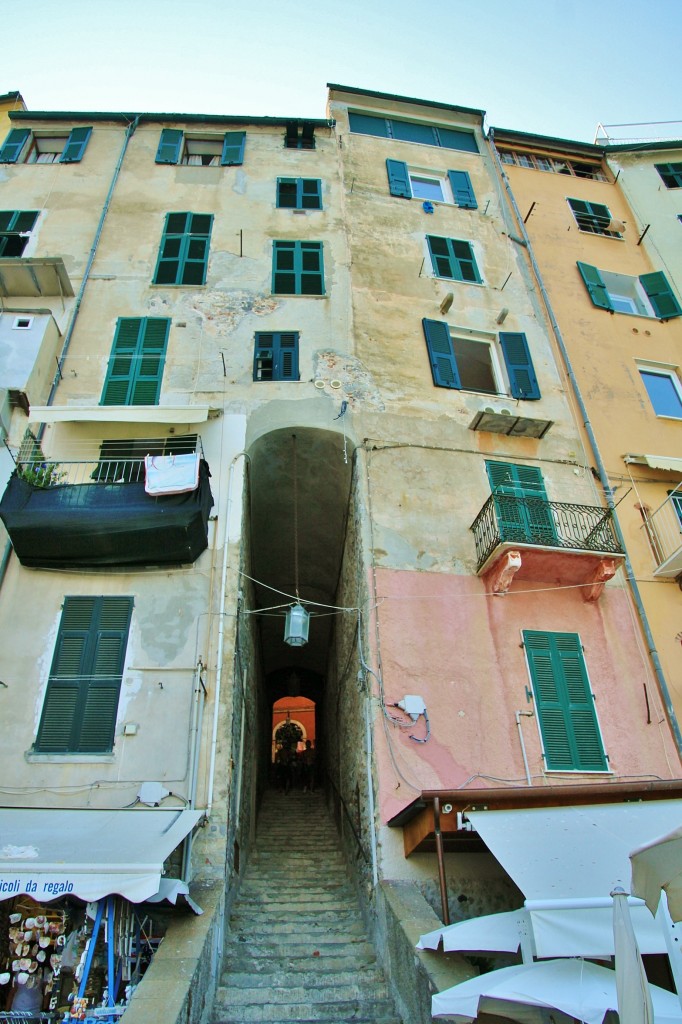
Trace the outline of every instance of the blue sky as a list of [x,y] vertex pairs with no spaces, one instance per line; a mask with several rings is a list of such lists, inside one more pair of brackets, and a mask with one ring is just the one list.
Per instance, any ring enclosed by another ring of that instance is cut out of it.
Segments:
[[[167,0],[24,0],[0,5],[0,25],[5,39],[24,40],[24,45],[4,46],[0,72],[0,93],[19,89],[30,109],[43,110],[120,110],[325,117],[326,83],[330,82],[484,109],[488,124],[591,142],[598,123],[678,121],[655,132],[668,137],[682,136],[682,0],[377,0]],[[651,135],[650,129],[615,129],[614,136]]]

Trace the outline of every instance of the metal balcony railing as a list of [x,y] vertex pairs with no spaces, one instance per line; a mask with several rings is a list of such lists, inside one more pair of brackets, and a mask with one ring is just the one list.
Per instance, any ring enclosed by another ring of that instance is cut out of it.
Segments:
[[645,532],[652,548],[657,564],[655,575],[676,577],[682,573],[682,485],[681,483],[655,511],[645,513],[642,528]]
[[596,552],[613,555],[624,553],[613,529],[611,510],[597,507],[495,493],[488,499],[470,527],[475,537],[478,571],[483,566],[498,545],[505,543],[564,549],[572,551]]
[[139,482],[145,480],[144,455],[163,455],[197,453],[203,460],[202,439],[194,434],[184,438],[175,438],[136,440],[108,440],[101,443],[97,452],[91,444],[84,445],[82,449],[65,452],[63,456],[45,456],[37,443],[30,441],[25,443],[18,452],[10,450],[16,466],[17,476],[37,488],[48,489],[59,487],[66,488],[68,493],[63,496],[73,505],[87,500],[87,492],[83,490],[84,485],[119,485]]

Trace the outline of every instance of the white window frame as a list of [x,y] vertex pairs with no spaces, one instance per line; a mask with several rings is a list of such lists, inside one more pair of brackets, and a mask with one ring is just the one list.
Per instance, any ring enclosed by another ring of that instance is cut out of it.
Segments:
[[[181,152],[178,166],[207,166],[220,167],[225,134],[204,134],[184,133]],[[197,157],[211,156],[211,163],[195,162],[190,163],[189,157]]]
[[58,161],[68,141],[70,133],[69,131],[53,133],[36,132],[32,131],[28,150],[24,162],[29,163],[53,163]]
[[[413,199],[424,202],[433,202],[454,205],[454,199],[447,175],[437,171],[420,169],[408,165],[408,176]],[[430,180],[438,183],[441,190],[442,198],[440,199],[415,195],[413,184],[413,178]]]
[[33,316],[16,316],[11,329],[18,330],[30,330],[33,325]]
[[[657,417],[677,421],[682,420],[682,384],[679,373],[679,368],[672,365],[652,362],[646,362],[637,360],[636,363],[644,389],[652,409]],[[656,408],[647,388],[643,375],[645,373],[667,378],[671,382],[678,400],[680,409],[679,415],[672,415],[668,413],[660,413]]]
[[[599,272],[606,288],[607,293],[615,312],[656,319],[656,314],[647,295],[638,278],[613,272],[600,270]],[[623,308],[626,304],[629,308]]]
[[[511,388],[503,367],[503,361],[500,356],[498,335],[455,326],[448,324],[451,342],[460,378],[461,390],[471,393],[507,398],[511,395]],[[487,346],[490,358],[491,373],[497,391],[490,391],[473,388],[464,383],[461,364],[457,352],[457,341],[475,343]]]

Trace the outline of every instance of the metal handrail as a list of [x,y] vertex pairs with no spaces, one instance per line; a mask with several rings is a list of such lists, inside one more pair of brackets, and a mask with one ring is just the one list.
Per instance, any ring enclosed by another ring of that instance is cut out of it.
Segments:
[[326,779],[335,796],[340,804],[352,833],[359,851],[366,863],[369,863],[369,856],[364,848],[355,826],[351,818],[349,810],[341,794],[334,783],[329,773],[325,773]]
[[601,552],[607,554],[623,554],[623,549],[616,536],[612,523],[612,511],[602,507],[551,501],[541,498],[505,494],[498,491],[490,496],[470,527],[474,534],[477,558],[477,569],[481,568],[500,543],[512,543],[577,551]]

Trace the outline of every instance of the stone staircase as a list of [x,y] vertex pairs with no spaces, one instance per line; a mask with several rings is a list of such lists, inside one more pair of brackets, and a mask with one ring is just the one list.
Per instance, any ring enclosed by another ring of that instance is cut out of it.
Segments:
[[224,968],[213,1009],[212,1024],[246,1024],[250,1022],[353,1024],[402,1024],[389,997],[386,981],[366,932],[355,893],[348,877],[336,832],[321,793],[267,791],[258,820],[257,839],[233,908],[225,944]]

